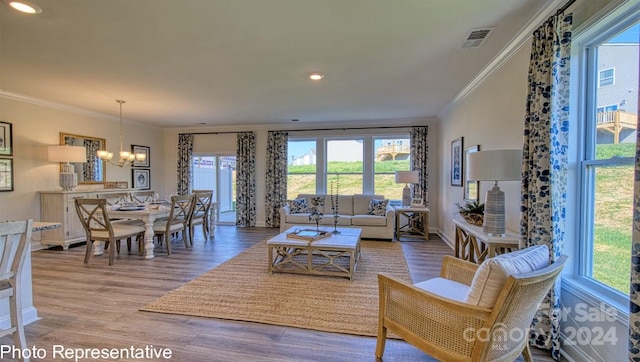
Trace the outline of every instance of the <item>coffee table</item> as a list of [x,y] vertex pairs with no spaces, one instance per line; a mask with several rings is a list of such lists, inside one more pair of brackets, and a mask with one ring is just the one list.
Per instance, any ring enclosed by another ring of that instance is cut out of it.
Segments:
[[[269,273],[281,272],[316,275],[348,277],[352,281],[360,255],[360,243],[361,229],[355,228],[337,228],[340,234],[332,234],[328,237],[310,242],[303,240],[287,238],[287,234],[302,229],[311,229],[308,225],[304,226],[294,226],[270,239],[267,242],[268,251]],[[322,230],[331,232],[334,228],[319,228]]]

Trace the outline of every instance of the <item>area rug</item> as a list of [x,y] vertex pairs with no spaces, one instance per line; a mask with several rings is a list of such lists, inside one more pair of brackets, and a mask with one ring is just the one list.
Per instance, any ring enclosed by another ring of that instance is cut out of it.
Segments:
[[378,295],[377,274],[383,271],[405,281],[411,280],[400,242],[372,241],[363,240],[361,246],[361,257],[352,281],[346,278],[280,273],[268,274],[267,243],[263,241],[194,280],[154,301],[141,309],[145,311],[255,322],[324,331],[369,336],[375,336],[377,331],[378,309]]

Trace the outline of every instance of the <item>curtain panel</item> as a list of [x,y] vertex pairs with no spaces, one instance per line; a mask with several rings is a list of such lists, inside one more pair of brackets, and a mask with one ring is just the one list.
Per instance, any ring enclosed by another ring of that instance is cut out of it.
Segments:
[[287,196],[287,166],[288,144],[288,132],[282,131],[269,131],[268,134],[266,176],[266,198],[265,202],[266,218],[265,226],[273,228],[279,227],[280,223],[280,218],[279,209],[285,204]]
[[256,222],[256,190],[255,183],[256,179],[255,170],[255,164],[256,144],[254,132],[242,132],[237,134],[236,177],[236,226],[255,226]]
[[178,142],[178,152],[177,175],[177,191],[178,195],[187,195],[191,192],[192,184],[192,180],[193,148],[194,134],[180,134]]
[[[550,250],[550,261],[555,261],[562,254],[564,243],[567,165],[569,98],[569,74],[572,16],[559,13],[550,18],[533,33],[532,49],[528,74],[529,87],[526,102],[524,130],[521,194],[521,220],[520,231],[526,246],[539,245],[547,245]],[[558,280],[542,303],[533,321],[529,336],[531,345],[551,350],[553,359],[559,360],[560,304],[560,281]]]
[[412,127],[410,131],[410,148],[411,170],[415,170],[419,171],[419,184],[410,184],[412,198],[422,198],[424,202],[425,207],[428,207],[428,195],[429,175],[428,166],[429,162],[428,151],[428,126],[422,127]]
[[634,170],[634,190],[633,213],[632,245],[631,256],[631,268],[630,279],[631,285],[630,292],[629,335],[629,361],[640,361],[640,121],[637,117],[636,138],[635,169]]

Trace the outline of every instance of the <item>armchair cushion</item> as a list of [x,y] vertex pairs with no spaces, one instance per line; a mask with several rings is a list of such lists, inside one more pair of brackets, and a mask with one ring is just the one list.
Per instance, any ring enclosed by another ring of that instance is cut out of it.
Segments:
[[497,298],[507,279],[510,275],[526,273],[541,269],[549,265],[549,250],[547,246],[542,245],[527,248],[514,252],[504,254],[485,260],[476,271],[467,295],[464,301],[466,303],[487,308],[492,308]]
[[413,285],[415,287],[440,296],[460,302],[464,302],[469,290],[469,286],[441,277],[436,277]]

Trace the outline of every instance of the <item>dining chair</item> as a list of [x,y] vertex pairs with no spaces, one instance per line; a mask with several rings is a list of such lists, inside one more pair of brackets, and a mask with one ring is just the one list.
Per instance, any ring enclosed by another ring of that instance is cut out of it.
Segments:
[[[136,201],[132,197],[131,193],[127,192],[117,192],[115,193],[101,193],[96,195],[96,198],[102,199],[106,199],[106,205],[109,207],[128,204]],[[110,217],[111,223],[129,224],[130,225],[144,226],[144,222],[138,219],[122,218],[120,217],[116,218]],[[131,238],[127,238],[127,247],[129,254],[131,251]],[[116,243],[117,253],[121,252],[120,251],[120,244]],[[109,248],[109,243],[107,243],[106,248]]]
[[165,242],[168,256],[171,254],[171,235],[178,232],[182,231],[182,238],[186,248],[189,248],[189,237],[188,235],[190,218],[192,214],[194,205],[194,195],[184,195],[182,196],[171,196],[170,215],[166,218],[161,218],[156,220],[153,225],[154,235],[158,237],[160,243]]
[[147,191],[132,191],[130,194],[133,201],[133,202],[140,203],[147,203],[155,201],[156,197],[156,192],[151,190]]
[[107,203],[105,199],[93,199],[89,198],[83,199],[79,198],[75,200],[76,211],[82,224],[86,234],[86,250],[84,264],[88,263],[92,253],[94,241],[101,241],[112,245],[116,245],[116,249],[113,246],[109,248],[109,265],[113,264],[116,250],[120,250],[117,246],[121,240],[126,239],[130,241],[134,236],[138,242],[139,254],[144,241],[144,235],[145,229],[144,225],[131,223],[111,222],[108,215],[107,208]]
[[[14,347],[22,351],[27,349],[22,314],[21,294],[22,280],[22,272],[27,253],[27,246],[31,241],[32,225],[33,221],[31,219],[23,221],[12,221],[0,222],[0,299],[9,299],[10,327],[0,331],[0,337],[11,334],[13,339]],[[22,361],[29,361],[29,358],[23,358]]]
[[195,228],[196,225],[201,224],[202,226],[204,238],[208,239],[210,235],[210,217],[209,219],[211,205],[213,196],[213,190],[193,190],[194,200],[194,205],[192,215],[189,224],[189,237],[191,245],[193,245],[193,241]]

